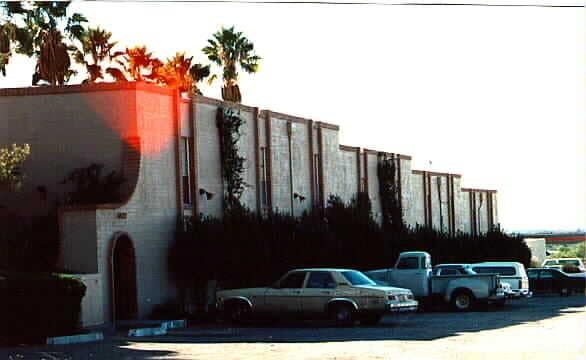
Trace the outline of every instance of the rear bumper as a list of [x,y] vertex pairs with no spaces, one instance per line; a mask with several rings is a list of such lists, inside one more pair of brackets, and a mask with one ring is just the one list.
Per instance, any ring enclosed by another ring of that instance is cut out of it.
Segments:
[[416,300],[405,300],[407,301],[393,302],[387,302],[386,307],[387,312],[397,313],[404,312],[412,312],[417,311],[418,307],[418,301]]

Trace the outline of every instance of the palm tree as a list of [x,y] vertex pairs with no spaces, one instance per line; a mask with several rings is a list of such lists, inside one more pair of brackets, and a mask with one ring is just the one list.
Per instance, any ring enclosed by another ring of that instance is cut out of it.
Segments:
[[[116,61],[124,68],[125,75],[129,76],[131,80],[138,81],[154,82],[159,81],[160,77],[158,73],[164,64],[158,59],[152,56],[152,52],[148,52],[146,46],[136,46],[132,48],[127,48],[121,60]],[[108,73],[114,76],[111,71]]]
[[261,58],[254,54],[254,45],[240,32],[235,32],[234,27],[228,28],[222,27],[219,31],[213,34],[213,38],[208,40],[209,45],[201,50],[207,55],[209,60],[218,65],[223,67],[223,78],[222,99],[235,102],[241,102],[241,95],[238,84],[239,77],[238,68],[242,69],[248,73],[254,73],[258,71],[259,62]]
[[9,62],[11,55],[11,42],[14,42],[16,39],[16,25],[10,22],[6,22],[5,24],[0,24],[0,73],[4,76],[6,76],[6,66]]
[[38,75],[38,78],[33,77],[33,83],[35,83],[39,80],[45,80],[52,85],[63,85],[68,76],[68,72],[70,65],[70,60],[67,45],[63,43],[63,38],[59,30],[55,29],[42,32],[42,39],[40,51],[40,56],[38,57],[35,75]]
[[[33,77],[33,85],[44,79],[52,85],[64,83],[75,72],[70,69],[69,48],[66,42],[67,38],[71,40],[79,38],[84,31],[83,23],[88,21],[83,15],[76,13],[67,18],[67,9],[70,3],[53,1],[47,2],[35,2],[24,1],[20,2],[1,2],[0,6],[9,20],[19,20],[12,23],[25,24],[21,26],[15,26],[14,35],[10,37],[10,42],[15,43],[15,51],[30,57],[34,55],[37,59],[36,71]],[[2,58],[5,63],[10,56],[3,52]],[[61,25],[66,18],[65,26]],[[63,34],[68,35],[65,39]],[[6,49],[5,43],[2,47]]]
[[202,81],[205,77],[209,76],[209,66],[204,66],[200,64],[192,64],[193,57],[186,57],[184,53],[177,52],[173,58],[169,58],[162,68],[158,70],[159,82],[168,86],[178,87],[180,92],[191,92],[197,94],[202,94],[197,87],[197,82]]
[[81,49],[76,49],[74,53],[74,58],[76,62],[84,66],[88,74],[88,78],[83,83],[93,83],[104,79],[104,72],[109,73],[121,70],[111,67],[104,68],[105,64],[110,63],[120,56],[125,52],[113,52],[113,48],[116,46],[117,42],[110,41],[112,34],[98,27],[86,29],[80,36]]

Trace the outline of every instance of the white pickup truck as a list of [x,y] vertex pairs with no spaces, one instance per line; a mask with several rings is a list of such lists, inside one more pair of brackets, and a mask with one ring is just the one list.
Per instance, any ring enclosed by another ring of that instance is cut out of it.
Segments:
[[418,251],[402,252],[397,260],[394,268],[368,271],[364,273],[377,282],[392,286],[410,289],[418,299],[425,303],[435,299],[441,299],[445,302],[451,304],[457,311],[465,311],[470,310],[474,303],[481,301],[500,304],[505,304],[505,295],[498,276],[493,274],[479,275],[458,274],[454,275],[433,275],[432,271],[431,256],[426,252]]

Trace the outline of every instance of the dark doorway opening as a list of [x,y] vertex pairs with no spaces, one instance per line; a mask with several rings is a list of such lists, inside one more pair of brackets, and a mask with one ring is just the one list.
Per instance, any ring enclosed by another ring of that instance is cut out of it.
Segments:
[[137,318],[137,298],[136,271],[135,250],[131,240],[127,235],[122,235],[114,240],[114,246],[112,258],[112,268],[113,274],[112,278],[113,284],[112,288],[113,292],[113,315],[114,321],[119,320],[132,320]]

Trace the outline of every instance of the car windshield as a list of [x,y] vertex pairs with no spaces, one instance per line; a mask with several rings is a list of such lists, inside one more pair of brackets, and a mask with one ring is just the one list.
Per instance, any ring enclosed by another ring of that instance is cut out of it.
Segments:
[[349,281],[352,285],[376,285],[376,283],[368,277],[362,273],[358,271],[343,271],[341,273],[345,279]]
[[579,261],[577,260],[559,260],[559,264],[567,264],[577,266],[579,266]]

